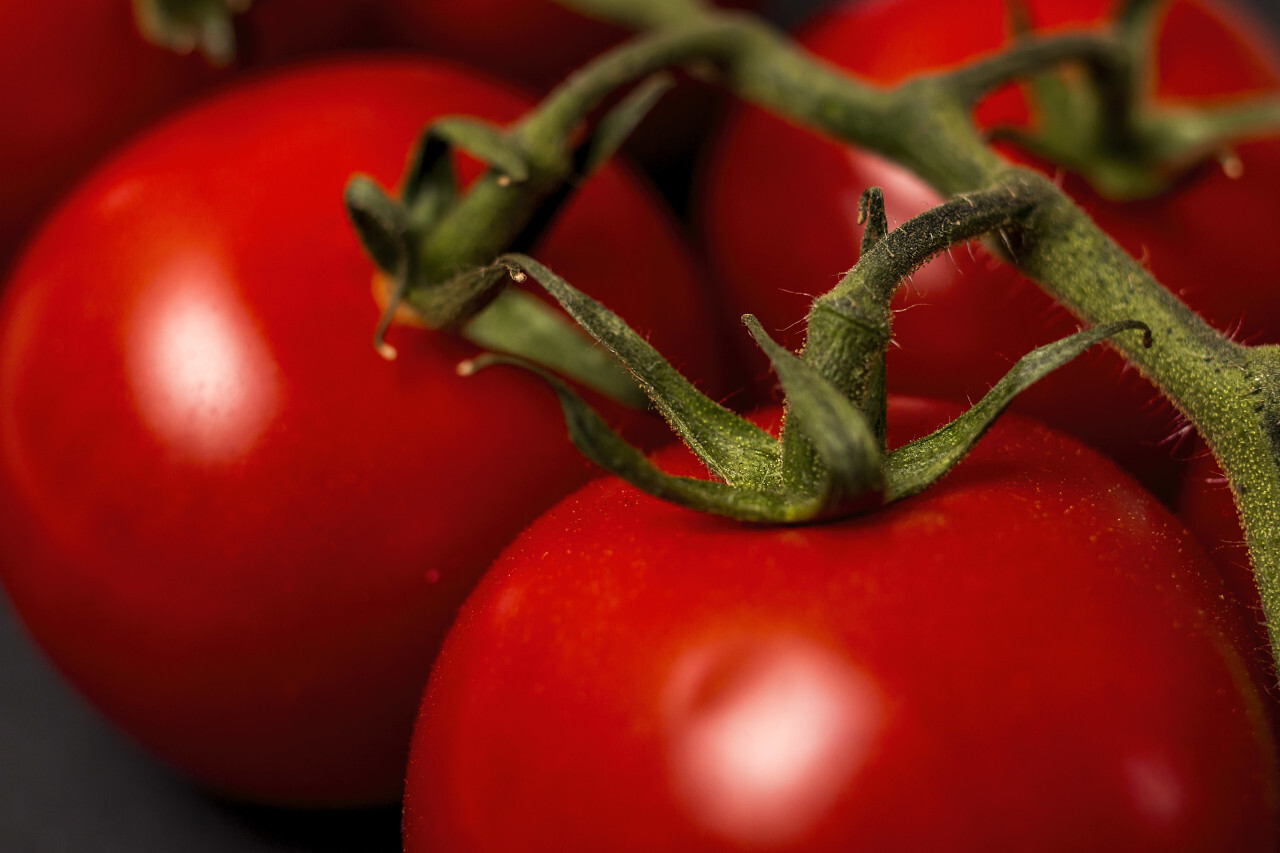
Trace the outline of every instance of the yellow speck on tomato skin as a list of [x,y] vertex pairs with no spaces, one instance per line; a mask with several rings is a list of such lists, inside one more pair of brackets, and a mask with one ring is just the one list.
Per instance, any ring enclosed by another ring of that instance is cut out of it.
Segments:
[[893,527],[895,534],[913,535],[917,533],[930,532],[944,528],[950,525],[950,519],[947,512],[927,510],[908,513],[894,520]]

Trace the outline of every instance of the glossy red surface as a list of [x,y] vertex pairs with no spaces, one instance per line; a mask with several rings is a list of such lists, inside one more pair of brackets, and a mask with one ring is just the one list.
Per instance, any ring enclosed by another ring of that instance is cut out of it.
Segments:
[[84,0],[70,8],[49,4],[11,2],[5,4],[4,46],[0,50],[0,71],[8,81],[28,81],[26,85],[9,84],[0,89],[0,106],[9,118],[0,137],[0,183],[4,184],[5,202],[0,208],[0,265],[1,269],[51,201],[108,148],[214,75],[199,59],[168,54],[145,44],[134,28],[130,4],[108,0]]
[[1188,467],[1183,490],[1179,497],[1178,515],[1203,546],[1208,554],[1239,598],[1255,608],[1261,634],[1265,635],[1262,625],[1261,602],[1245,539],[1230,486],[1212,454],[1205,449],[1191,461]]
[[[1165,509],[1103,457],[1030,421],[1007,419],[996,425],[967,460],[932,490],[862,518],[799,528],[749,527],[671,507],[612,479],[592,483],[548,512],[507,549],[462,610],[437,663],[416,729],[406,797],[406,853],[520,851],[1172,850],[1272,850],[1277,842],[1277,772],[1262,699],[1247,675],[1241,647],[1252,639],[1197,548]],[[897,441],[939,425],[949,408],[900,398],[890,412]],[[669,470],[693,474],[696,467],[683,451],[662,457]]]
[[[554,396],[533,377],[504,367],[461,379],[454,366],[475,351],[453,337],[399,328],[391,333],[400,358],[386,363],[369,344],[379,314],[369,291],[372,271],[345,216],[342,187],[355,170],[394,186],[423,123],[440,114],[469,113],[510,120],[526,107],[522,99],[452,68],[412,58],[316,65],[239,88],[155,129],[86,181],[49,222],[15,271],[0,313],[0,574],[20,615],[57,664],[87,696],[140,741],[219,792],[297,805],[389,801],[399,790],[413,712],[437,644],[462,597],[503,545],[543,508],[594,473],[569,445]],[[546,263],[632,320],[696,372],[710,373],[715,354],[696,331],[709,323],[691,261],[663,213],[634,179],[611,166],[585,184],[538,253]]]
[[0,6],[4,25],[0,37],[0,76],[9,83],[0,87],[0,114],[7,116],[0,138],[0,184],[4,189],[4,204],[0,206],[0,270],[4,269],[54,201],[93,165],[126,138],[190,98],[249,69],[258,69],[321,50],[373,44],[377,25],[370,14],[373,0],[329,0],[321,5],[304,0],[257,0],[251,13],[236,18],[239,55],[230,68],[216,69],[198,55],[179,55],[147,43],[138,32],[129,0],[73,0],[56,3],[31,3],[6,0]]

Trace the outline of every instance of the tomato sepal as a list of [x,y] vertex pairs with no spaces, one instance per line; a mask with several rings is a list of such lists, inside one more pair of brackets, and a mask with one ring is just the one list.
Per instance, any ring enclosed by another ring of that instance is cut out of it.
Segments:
[[747,488],[737,484],[670,474],[651,461],[642,451],[622,438],[569,384],[555,374],[530,361],[494,353],[486,353],[459,366],[460,375],[469,376],[491,366],[504,364],[520,367],[543,379],[557,395],[571,440],[583,455],[603,470],[624,479],[646,492],[668,502],[696,510],[749,522],[775,523],[808,514],[804,506],[789,501],[778,491],[762,488]]
[[811,364],[773,340],[753,315],[745,315],[743,320],[756,343],[767,355],[786,394],[789,442],[784,441],[781,462],[781,483],[785,492],[802,495],[827,507],[844,507],[851,501],[864,502],[883,491],[882,441],[863,412]]
[[641,410],[647,407],[648,400],[631,375],[610,355],[563,315],[549,309],[545,302],[521,290],[509,289],[500,293],[485,310],[470,320],[461,330],[463,337],[481,347],[537,362],[629,408]]
[[379,269],[403,281],[408,281],[404,269],[409,259],[409,217],[404,206],[385,192],[377,182],[365,175],[355,175],[344,188],[344,203],[350,220],[363,248]]
[[728,484],[760,489],[769,483],[781,460],[781,452],[772,436],[708,397],[686,378],[646,340],[612,312],[595,300],[576,289],[541,263],[527,256],[512,254],[502,257],[514,278],[524,280],[527,271],[566,311],[573,320],[629,370],[639,387],[654,404],[676,433],[708,467],[711,472]]
[[1153,342],[1152,329],[1145,323],[1134,319],[1097,325],[1040,347],[1021,357],[1007,373],[976,403],[951,422],[934,432],[889,453],[886,458],[886,494],[888,502],[921,492],[944,475],[965,456],[977,441],[1022,391],[1099,343],[1126,331],[1142,331],[1143,346],[1149,348]]
[[[1035,118],[1034,126],[998,125],[986,131],[989,141],[1009,143],[1035,158],[1079,175],[1103,198],[1116,202],[1135,201],[1160,196],[1205,164],[1216,162],[1229,177],[1239,177],[1242,167],[1233,147],[1249,141],[1274,136],[1280,125],[1280,99],[1273,97],[1245,97],[1229,103],[1207,103],[1188,107],[1157,103],[1154,94],[1155,45],[1162,20],[1161,3],[1150,0],[1132,0],[1120,4],[1111,23],[1097,34],[1100,48],[1088,56],[1089,75],[1069,74],[1059,67],[1033,72],[1025,82]],[[1032,35],[1035,23],[1025,3],[1011,3],[1011,25],[1018,42],[1025,46],[1055,41]],[[1109,42],[1117,47],[1115,53],[1104,48]]]
[[[419,248],[439,220],[458,200],[458,181],[452,154],[456,149],[484,159],[516,183],[528,180],[528,167],[511,136],[495,130],[494,125],[463,118],[446,118],[432,123],[416,146],[396,199],[369,176],[354,175],[344,189],[344,201],[349,219],[365,251],[379,269],[374,278],[374,294],[382,309],[373,337],[373,346],[385,359],[394,359],[398,352],[385,339],[392,324],[400,324],[456,333],[480,346],[546,366],[630,408],[644,408],[648,402],[627,373],[578,329],[540,300],[503,289],[507,267],[500,264],[466,267],[444,281],[431,281],[421,273]],[[570,194],[566,189],[543,202],[543,210],[531,218],[517,244],[536,243]],[[594,165],[603,165],[607,152]]]
[[922,491],[953,468],[1021,391],[1101,341],[1127,330],[1142,330],[1144,346],[1151,346],[1151,328],[1137,320],[1116,321],[1081,331],[1026,354],[973,408],[927,437],[886,456],[883,437],[877,436],[863,412],[810,362],[772,341],[752,315],[743,320],[773,362],[787,393],[781,438],[776,438],[708,398],[619,317],[532,258],[511,253],[498,260],[518,282],[534,277],[590,335],[604,345],[632,374],[681,439],[721,482],[669,475],[616,433],[568,383],[527,359],[491,354],[464,362],[459,372],[467,376],[494,364],[513,364],[535,373],[550,385],[559,399],[571,440],[586,457],[608,472],[661,499],[682,506],[743,521],[772,524],[796,524],[851,516]]
[[513,136],[504,129],[492,123],[464,116],[454,116],[440,119],[433,123],[430,133],[453,149],[467,153],[501,172],[505,182],[523,183],[529,179],[530,170],[527,155]]
[[639,83],[600,119],[583,148],[582,166],[589,172],[597,168],[619,151],[630,136],[666,93],[676,85],[676,78],[671,72],[663,71],[652,75]]
[[142,36],[158,47],[182,54],[199,52],[213,65],[221,67],[232,63],[236,55],[236,43],[233,16],[249,10],[251,0],[133,0],[135,19]]

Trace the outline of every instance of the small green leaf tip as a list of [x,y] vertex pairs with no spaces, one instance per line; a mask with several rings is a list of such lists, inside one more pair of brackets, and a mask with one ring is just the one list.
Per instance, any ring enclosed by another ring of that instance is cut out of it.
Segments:
[[[814,368],[800,357],[773,341],[753,315],[745,315],[744,321],[755,340],[768,357],[786,393],[786,418],[784,428],[782,475],[784,487],[819,503],[823,514],[837,514],[851,506],[865,504],[870,496],[878,495],[883,486],[880,445],[874,430],[862,412]],[[788,439],[796,435],[814,452],[785,452],[796,446]]]
[[373,338],[373,346],[378,353],[388,360],[396,359],[396,350],[386,342],[386,335],[405,296],[410,280],[412,268],[411,232],[405,209],[368,176],[356,175],[349,180],[344,192],[344,203],[350,220],[364,249],[391,284]]
[[221,67],[228,65],[235,60],[236,46],[233,16],[247,10],[250,4],[249,0],[133,0],[135,18],[139,31],[145,39],[164,49],[183,54],[199,51],[211,64]]
[[701,392],[645,340],[614,313],[573,287],[542,264],[527,256],[510,254],[502,259],[529,273],[584,330],[603,345],[634,377],[639,386],[685,442],[716,476],[731,484],[760,485],[775,476],[780,458],[777,442],[768,434],[721,406]]
[[887,235],[889,231],[883,190],[879,187],[871,187],[864,191],[859,202],[857,222],[865,227],[861,243],[860,255],[864,255],[873,249],[880,240]]
[[408,251],[407,241],[409,230],[407,214],[399,202],[389,196],[372,178],[362,175],[355,175],[348,182],[344,191],[344,205],[364,249],[380,270],[392,275],[403,269]]
[[[1117,4],[1109,32],[1096,33],[1087,51],[1082,40],[1080,56],[1090,74],[1064,74],[1057,61],[1052,67],[1039,67],[1067,38],[1030,33],[1031,19],[1019,12],[1014,41],[1022,48],[1017,62],[1011,54],[990,59],[989,65],[1003,65],[1005,80],[1028,78],[1037,119],[1035,127],[997,127],[986,134],[988,140],[1009,142],[1033,155],[1085,178],[1099,195],[1114,201],[1140,200],[1160,196],[1200,165],[1217,160],[1229,176],[1239,170],[1240,161],[1229,153],[1236,144],[1274,136],[1280,129],[1280,97],[1263,95],[1176,106],[1155,99],[1157,63],[1155,53],[1167,0],[1125,0]],[[1023,6],[1023,0],[1008,0],[1011,12]]]
[[662,97],[667,92],[675,85],[674,76],[668,72],[662,72],[645,79],[629,93],[600,120],[593,131],[581,164],[581,170],[585,173],[593,172],[616,153]]
[[434,122],[431,129],[433,134],[455,149],[463,151],[501,172],[509,181],[519,183],[529,180],[529,168],[526,155],[513,136],[504,129],[487,122],[467,117],[446,117]]
[[415,147],[400,185],[400,200],[407,212],[408,221],[416,233],[425,235],[458,200],[458,179],[449,143],[434,134],[434,127],[428,127]]
[[997,418],[1022,391],[1098,343],[1127,331],[1142,331],[1144,347],[1152,346],[1152,332],[1145,323],[1133,319],[1095,326],[1033,350],[1022,357],[981,400],[956,419],[933,433],[889,453],[886,462],[886,499],[892,501],[920,492],[943,476],[962,459]]

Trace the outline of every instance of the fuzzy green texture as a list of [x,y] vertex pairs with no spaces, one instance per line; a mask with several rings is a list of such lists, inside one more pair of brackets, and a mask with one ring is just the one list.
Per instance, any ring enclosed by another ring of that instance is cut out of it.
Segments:
[[[1122,321],[1088,329],[1028,353],[971,409],[933,434],[887,453],[882,425],[874,420],[884,412],[883,370],[861,374],[880,401],[879,409],[862,404],[863,388],[842,385],[823,374],[830,367],[836,380],[847,379],[838,360],[811,357],[811,353],[840,352],[848,365],[883,363],[888,331],[854,323],[830,326],[828,345],[794,354],[772,340],[753,316],[744,317],[749,330],[771,361],[787,395],[782,435],[776,439],[701,393],[623,320],[531,257],[513,253],[498,259],[518,281],[532,277],[593,337],[626,367],[683,441],[719,480],[715,481],[666,474],[620,437],[565,381],[527,359],[487,358],[477,364],[503,361],[526,367],[549,382],[559,397],[571,439],[585,455],[603,469],[666,501],[751,523],[796,524],[849,516],[922,491],[958,464],[1018,393],[1102,340],[1134,328],[1144,331],[1144,346],[1150,346],[1150,329],[1138,321]],[[956,224],[955,234],[935,227],[940,216],[934,210],[881,237],[877,245],[889,246],[900,231],[909,237],[899,248],[925,258],[948,247],[950,239],[982,231],[978,224],[991,218],[986,204],[965,202],[942,219]],[[916,262],[873,250],[846,279],[855,278],[859,268],[895,269]],[[857,290],[886,315],[894,287]],[[990,200],[996,209],[1009,206],[1010,192],[1003,190]],[[820,307],[813,314],[823,316],[835,313]],[[887,274],[870,274],[872,282]]]

